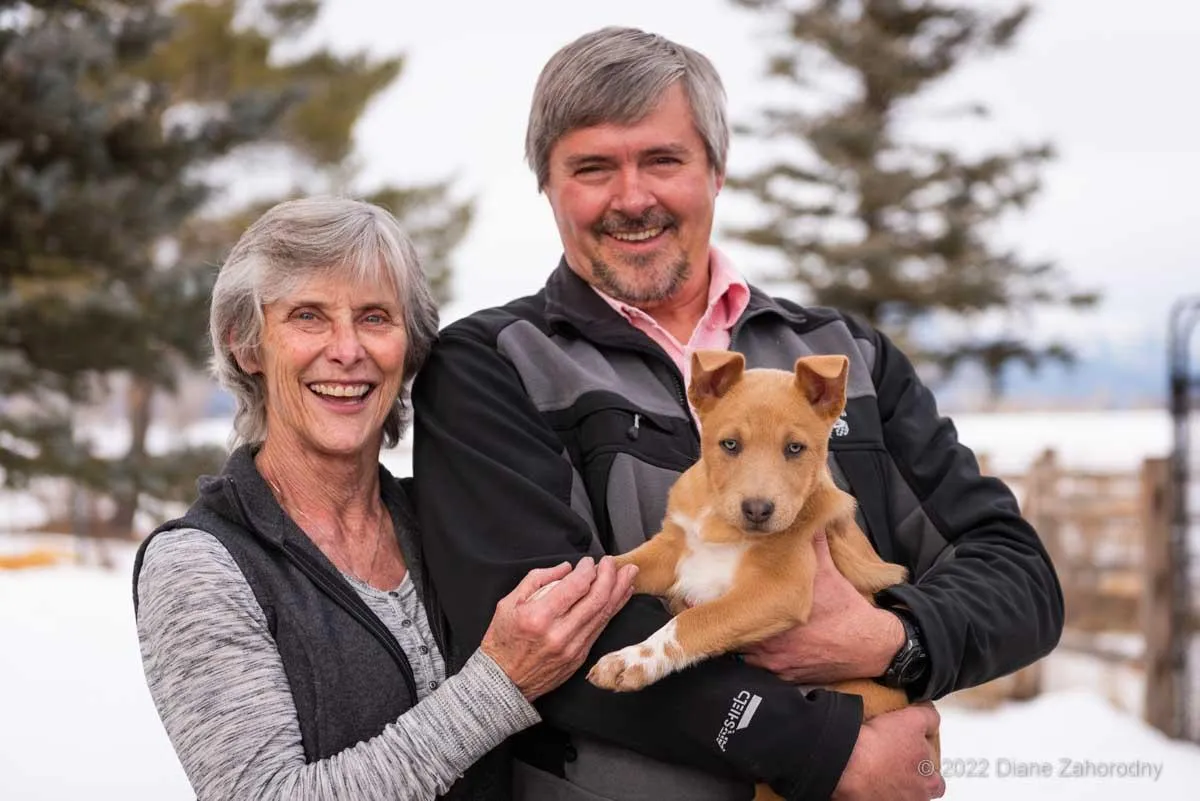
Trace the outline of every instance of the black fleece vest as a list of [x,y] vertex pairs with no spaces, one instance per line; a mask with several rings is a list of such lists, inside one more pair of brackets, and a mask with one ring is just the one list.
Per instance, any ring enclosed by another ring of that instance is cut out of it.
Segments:
[[[148,536],[137,552],[133,573],[134,606],[138,609],[137,584],[146,547],[159,532],[191,527],[212,534],[229,551],[251,588],[264,613],[282,659],[296,708],[307,762],[322,760],[375,736],[418,701],[412,667],[396,640],[336,569],[284,513],[253,463],[253,451],[245,446],[232,454],[221,476],[203,476],[198,483],[199,497],[183,517],[166,522]],[[506,762],[499,752],[477,764],[447,792],[446,798],[501,799],[509,796]],[[380,467],[383,498],[398,531],[414,532],[416,525],[404,484]],[[463,662],[447,654],[444,622],[431,587],[425,582],[418,588],[433,630],[451,673]]]

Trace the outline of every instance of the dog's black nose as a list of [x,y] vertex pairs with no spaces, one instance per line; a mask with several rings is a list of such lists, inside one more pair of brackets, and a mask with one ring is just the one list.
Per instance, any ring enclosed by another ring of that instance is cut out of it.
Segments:
[[754,524],[761,524],[769,520],[773,513],[775,506],[773,502],[769,500],[760,498],[743,499],[742,509],[743,514],[747,521]]

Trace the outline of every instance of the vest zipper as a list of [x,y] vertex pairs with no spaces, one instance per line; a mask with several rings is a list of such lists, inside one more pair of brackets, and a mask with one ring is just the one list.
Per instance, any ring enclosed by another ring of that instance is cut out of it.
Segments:
[[405,654],[386,627],[367,609],[358,596],[340,580],[331,578],[323,566],[316,562],[312,557],[285,540],[283,544],[285,553],[306,575],[378,639],[400,668],[413,704],[417,703],[418,695],[412,668]]
[[[391,633],[365,605],[353,590],[339,579],[332,579],[325,567],[284,538],[281,543],[283,552],[294,564],[332,599],[346,610],[380,642],[399,667],[413,704],[418,703],[418,693],[412,668],[405,654]],[[225,480],[243,523],[247,528],[254,529],[251,519],[236,483],[232,476],[226,476]]]

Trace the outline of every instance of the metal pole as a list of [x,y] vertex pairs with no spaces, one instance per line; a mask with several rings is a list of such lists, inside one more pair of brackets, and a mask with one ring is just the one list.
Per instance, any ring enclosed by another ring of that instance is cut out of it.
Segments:
[[1171,618],[1171,663],[1177,691],[1176,730],[1182,737],[1195,740],[1200,738],[1195,719],[1199,712],[1192,708],[1192,690],[1193,678],[1190,674],[1189,662],[1192,640],[1191,621],[1192,617],[1190,555],[1190,419],[1193,391],[1200,383],[1191,373],[1190,341],[1200,319],[1200,298],[1184,298],[1175,303],[1172,310],[1169,337],[1170,366],[1169,384],[1170,408],[1175,432],[1171,460],[1171,480],[1173,487],[1173,506],[1171,540],[1173,583]]

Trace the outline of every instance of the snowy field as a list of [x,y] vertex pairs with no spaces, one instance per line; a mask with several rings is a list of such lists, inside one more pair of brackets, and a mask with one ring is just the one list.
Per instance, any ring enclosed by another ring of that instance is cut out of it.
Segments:
[[[4,801],[183,801],[193,796],[160,725],[144,685],[133,624],[128,573],[130,552],[121,552],[118,572],[64,567],[0,573],[0,687],[5,688],[0,710],[0,798]],[[1024,801],[1193,799],[1200,784],[1200,747],[1168,740],[1106,701],[1104,687],[1083,685],[1053,691],[1032,702],[981,712],[942,704],[944,764],[949,786],[947,798],[974,801]]]
[[[174,801],[193,797],[154,711],[144,684],[134,629],[129,575],[132,549],[116,551],[116,571],[76,566],[0,572],[0,766],[0,801]],[[981,712],[944,702],[942,738],[949,799],[1024,801],[1083,799],[1194,799],[1200,786],[1200,746],[1167,740],[1137,719],[1140,690],[1138,675],[1113,673],[1076,655],[1053,654],[1047,662],[1047,693],[1034,701]],[[1107,415],[1065,414],[966,416],[956,417],[963,440],[991,456],[998,469],[1021,469],[1045,447],[1056,447],[1064,464],[1128,470],[1148,456],[1163,456],[1169,448],[1170,421],[1160,412],[1125,412]],[[45,513],[35,497],[0,493],[0,551],[26,548],[31,540],[7,532],[37,524]],[[400,475],[407,472],[407,453],[402,449],[388,455],[389,466]]]

